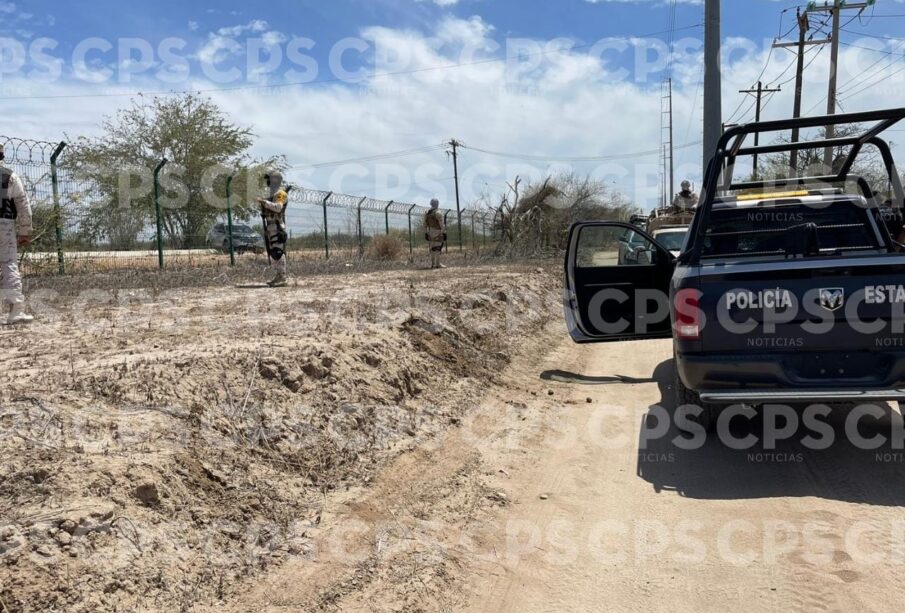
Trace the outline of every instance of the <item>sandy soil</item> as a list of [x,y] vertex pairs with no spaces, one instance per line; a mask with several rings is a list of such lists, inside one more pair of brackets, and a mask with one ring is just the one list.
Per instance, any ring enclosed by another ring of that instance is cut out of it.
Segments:
[[[49,297],[40,324],[25,332],[0,331],[5,348],[0,417],[5,423],[0,481],[0,610],[188,610],[201,612],[368,611],[897,611],[905,593],[897,580],[905,564],[905,457],[890,438],[876,450],[858,449],[842,437],[845,413],[829,416],[836,442],[821,451],[807,448],[801,431],[769,448],[756,420],[732,432],[761,438],[751,449],[735,451],[715,439],[689,450],[668,417],[674,409],[669,341],[576,346],[566,338],[558,308],[558,278],[530,269],[472,269],[313,277],[285,293],[181,290],[151,296],[107,294]],[[862,434],[887,434],[900,414],[889,409]]]
[[247,588],[246,581],[290,560],[311,559],[316,535],[334,523],[327,510],[373,479],[392,459],[460,423],[511,362],[526,352],[543,351],[537,332],[557,316],[555,276],[537,268],[499,266],[308,277],[282,291],[214,287],[167,290],[34,291],[29,298],[39,320],[30,327],[0,327],[0,424],[0,611],[44,611],[185,610],[203,605],[217,609]]
[[[545,331],[551,351],[525,357],[513,366],[459,427],[403,456],[378,475],[372,487],[328,504],[333,526],[315,536],[315,554],[309,560],[295,560],[249,584],[249,589],[225,608],[229,611],[647,611],[897,611],[905,593],[898,580],[905,561],[905,532],[901,508],[905,501],[903,457],[888,444],[869,452],[839,440],[821,452],[804,448],[800,431],[771,450],[762,442],[743,452],[711,440],[695,451],[684,449],[673,426],[661,431],[654,414],[673,411],[670,341],[576,346],[566,340],[560,323]],[[896,417],[891,411],[863,434],[882,433]],[[761,434],[757,420],[733,433],[738,437]],[[838,436],[845,416],[834,412],[829,420]]]

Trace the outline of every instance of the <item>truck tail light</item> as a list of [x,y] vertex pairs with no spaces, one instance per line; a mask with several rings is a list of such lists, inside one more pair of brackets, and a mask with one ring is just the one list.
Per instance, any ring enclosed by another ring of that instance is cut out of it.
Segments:
[[696,289],[682,289],[676,292],[674,300],[675,310],[675,324],[674,335],[679,340],[700,340],[701,336],[702,320],[700,308],[700,300],[701,292]]

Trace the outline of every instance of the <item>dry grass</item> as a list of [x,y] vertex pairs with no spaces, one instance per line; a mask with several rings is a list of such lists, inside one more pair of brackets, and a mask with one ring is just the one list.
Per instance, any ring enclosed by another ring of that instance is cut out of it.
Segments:
[[407,251],[407,246],[397,237],[391,235],[375,236],[367,245],[366,255],[369,259],[381,261],[390,261],[399,259],[404,252]]

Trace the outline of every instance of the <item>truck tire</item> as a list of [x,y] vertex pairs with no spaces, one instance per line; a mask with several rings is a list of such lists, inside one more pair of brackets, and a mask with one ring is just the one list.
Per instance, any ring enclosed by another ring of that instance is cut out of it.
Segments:
[[687,418],[691,421],[697,423],[704,428],[705,432],[710,433],[715,431],[717,418],[719,407],[709,403],[702,402],[698,393],[688,389],[682,381],[676,369],[674,377],[675,409],[688,404],[701,407],[702,411],[697,415],[688,414]]

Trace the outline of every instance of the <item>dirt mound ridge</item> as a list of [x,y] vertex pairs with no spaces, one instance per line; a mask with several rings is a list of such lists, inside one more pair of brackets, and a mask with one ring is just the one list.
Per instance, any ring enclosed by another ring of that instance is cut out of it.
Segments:
[[283,293],[243,294],[231,288],[199,295],[186,289],[137,297],[101,292],[79,302],[78,313],[64,301],[45,303],[39,322],[28,331],[0,339],[10,350],[0,382],[0,492],[0,596],[5,610],[113,611],[127,608],[173,610],[225,599],[238,580],[294,556],[312,555],[308,531],[319,525],[324,498],[339,488],[368,483],[383,464],[418,440],[456,423],[537,329],[557,316],[555,279],[543,271],[476,269],[441,276],[407,273],[316,278]]

